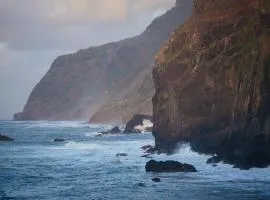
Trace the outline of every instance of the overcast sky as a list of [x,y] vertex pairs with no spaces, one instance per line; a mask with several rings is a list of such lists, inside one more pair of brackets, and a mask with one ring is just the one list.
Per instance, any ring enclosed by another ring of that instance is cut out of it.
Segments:
[[0,119],[11,119],[13,114],[22,110],[32,89],[46,72],[55,58],[59,55],[76,51],[82,48],[86,48],[106,43],[106,42],[115,41],[139,34],[155,17],[163,13],[174,5],[175,0],[0,0]]

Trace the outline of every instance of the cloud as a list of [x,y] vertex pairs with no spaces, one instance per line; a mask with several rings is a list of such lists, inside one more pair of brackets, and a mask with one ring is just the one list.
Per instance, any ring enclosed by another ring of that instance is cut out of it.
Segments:
[[0,0],[0,97],[0,119],[10,119],[15,112],[21,111],[33,87],[41,78],[46,72],[55,58],[59,55],[76,51],[82,48],[86,48],[122,39],[136,35],[143,31],[148,24],[152,21],[155,16],[164,12],[174,5],[175,0]]
[[77,1],[71,0],[59,0],[51,2],[51,6],[52,10],[48,13],[48,17],[55,21],[70,21],[68,22],[74,21],[78,22],[79,21],[91,20],[96,21],[106,21],[123,20],[127,17],[128,1],[126,0],[99,0],[99,3],[95,0],[81,0]]
[[[68,47],[72,49],[76,48],[102,44],[102,43],[125,38],[125,37],[137,34],[149,23],[149,19],[157,13],[164,11],[173,6],[175,0],[83,0],[26,0],[22,1],[12,0],[2,0],[0,3],[0,43],[5,43],[9,48],[17,50],[32,49],[36,50],[61,49],[65,49]],[[84,42],[75,40],[81,37],[85,38]],[[143,21],[139,16],[146,15]]]

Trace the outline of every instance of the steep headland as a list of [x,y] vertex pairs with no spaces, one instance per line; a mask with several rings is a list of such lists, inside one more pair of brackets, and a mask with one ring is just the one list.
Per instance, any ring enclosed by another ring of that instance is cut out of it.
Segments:
[[220,155],[222,159],[239,167],[262,167],[270,164],[270,56],[270,0],[194,0],[193,16],[183,25],[178,28],[156,56],[156,64],[153,71],[154,82],[156,91],[153,101],[154,124],[153,131],[158,149],[165,152],[172,151],[179,142],[190,142],[193,149],[200,152]]
[[151,72],[154,61],[154,56],[161,46],[169,37],[171,33],[191,15],[192,3],[188,0],[179,0],[173,8],[163,15],[154,20],[146,29],[143,33],[135,37],[97,47],[81,50],[73,54],[65,55],[59,57],[55,60],[47,73],[35,87],[32,92],[22,112],[14,115],[14,120],[70,120],[87,119],[94,114],[90,122],[113,122],[127,120],[134,114],[152,114],[152,104],[151,99],[154,93],[154,87]]

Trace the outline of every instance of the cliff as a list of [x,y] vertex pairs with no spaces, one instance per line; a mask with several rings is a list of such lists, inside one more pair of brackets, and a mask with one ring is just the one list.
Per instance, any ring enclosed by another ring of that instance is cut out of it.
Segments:
[[153,101],[154,124],[153,131],[157,148],[161,151],[171,152],[176,146],[178,142],[190,142],[193,149],[203,153],[218,154],[227,162],[238,165],[263,166],[270,163],[270,105],[270,22],[270,0],[195,0],[192,17],[183,25],[178,28],[156,56],[156,64],[153,71],[154,82],[156,91]]
[[[185,22],[192,13],[192,2],[189,0],[177,0],[175,7],[162,16],[154,20],[152,24],[146,30],[147,33],[144,41],[140,43],[153,49],[151,40],[155,40],[157,44],[149,57],[146,54],[148,63],[142,66],[138,72],[131,74],[132,78],[121,84],[119,88],[111,92],[111,96],[105,102],[92,116],[90,119],[91,123],[111,122],[120,121],[126,123],[134,114],[148,115],[152,115],[152,98],[154,94],[154,87],[152,75],[152,68],[154,64],[154,59],[155,55],[163,44],[177,27]],[[128,61],[134,63],[135,65],[141,62],[142,57],[137,57],[139,58]],[[146,53],[142,52],[140,53],[144,54]]]
[[94,114],[91,122],[113,122],[120,121],[136,113],[147,114],[152,114],[152,107],[151,98],[154,92],[153,82],[151,74],[151,70],[154,63],[154,56],[161,46],[169,37],[172,31],[176,29],[187,17],[191,15],[192,3],[188,0],[179,0],[176,6],[163,15],[154,20],[146,29],[143,33],[135,37],[97,47],[81,50],[73,54],[65,55],[59,57],[55,60],[47,73],[35,87],[32,92],[22,112],[14,115],[14,119],[19,120],[70,120],[87,119]]

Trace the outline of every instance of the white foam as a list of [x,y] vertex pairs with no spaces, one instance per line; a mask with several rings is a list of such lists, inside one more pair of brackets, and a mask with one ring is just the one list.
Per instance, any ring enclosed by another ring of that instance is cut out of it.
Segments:
[[95,137],[100,133],[98,132],[86,132],[83,134],[87,137]]
[[149,120],[145,119],[143,121],[143,125],[139,125],[134,128],[141,131],[142,132],[146,132],[144,131],[148,128],[152,128],[153,127],[153,123]]
[[72,149],[87,150],[97,150],[102,148],[102,145],[101,145],[94,143],[81,143],[72,141],[67,143],[64,146],[64,148],[68,149]]
[[59,150],[73,150],[71,151],[76,152],[76,150],[90,150],[88,151],[99,150],[103,148],[104,147],[100,144],[92,143],[85,143],[79,142],[71,141],[67,143],[62,146],[58,146],[50,147],[50,149]]
[[82,128],[89,127],[90,129],[90,125],[85,123],[81,121],[33,121],[35,122],[30,122],[30,124],[25,128]]

